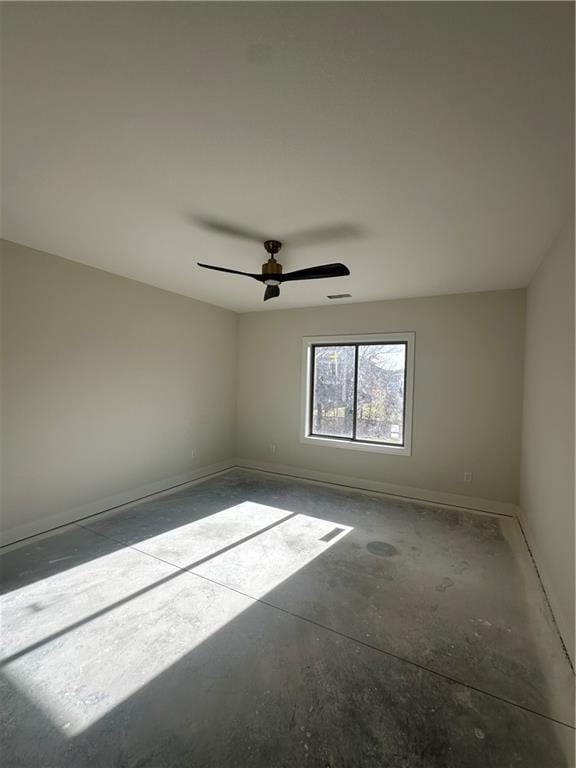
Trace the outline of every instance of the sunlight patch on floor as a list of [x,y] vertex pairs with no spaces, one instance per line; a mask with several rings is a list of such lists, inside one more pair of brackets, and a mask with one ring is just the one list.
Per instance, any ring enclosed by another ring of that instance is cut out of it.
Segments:
[[207,578],[200,579],[127,547],[5,594],[0,601],[4,627],[2,647],[5,672],[14,685],[46,712],[67,737],[80,733],[186,655],[253,604],[253,599],[223,588],[206,579],[228,584],[239,583],[250,586],[250,594],[260,597],[289,578],[344,537],[352,528],[339,524],[336,536],[334,522],[250,502],[246,502],[149,539],[141,546],[173,552],[170,561],[184,567],[201,562],[194,570]]

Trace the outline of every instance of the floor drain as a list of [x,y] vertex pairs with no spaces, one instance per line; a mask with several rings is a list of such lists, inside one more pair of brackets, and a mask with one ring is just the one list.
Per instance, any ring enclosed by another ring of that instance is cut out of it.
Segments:
[[398,550],[392,545],[386,542],[380,541],[373,541],[368,544],[366,548],[372,554],[382,557],[390,557],[394,556],[398,554]]

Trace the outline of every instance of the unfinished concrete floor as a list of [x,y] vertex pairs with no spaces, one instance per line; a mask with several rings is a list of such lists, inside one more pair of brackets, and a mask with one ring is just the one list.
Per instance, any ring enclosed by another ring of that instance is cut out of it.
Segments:
[[176,768],[279,767],[344,768],[569,768],[573,741],[572,675],[515,520],[454,509],[440,508],[241,470],[236,470],[122,511],[94,517],[56,533],[10,549],[3,556],[2,756],[6,768]]

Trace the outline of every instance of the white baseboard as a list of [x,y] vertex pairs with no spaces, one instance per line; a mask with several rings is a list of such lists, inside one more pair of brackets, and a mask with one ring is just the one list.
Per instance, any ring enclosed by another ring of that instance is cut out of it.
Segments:
[[234,458],[229,460],[202,467],[181,475],[154,482],[77,507],[40,520],[36,520],[7,530],[2,533],[2,545],[5,546],[36,535],[41,535],[58,527],[73,523],[90,516],[103,513],[113,509],[134,503],[144,498],[173,491],[177,487],[191,483],[211,475],[238,467],[336,485],[444,506],[464,508],[480,512],[516,517],[519,509],[514,504],[407,486],[403,486],[384,482],[309,470],[299,467],[239,458]]
[[574,667],[575,663],[575,641],[569,620],[556,596],[552,581],[544,564],[544,560],[541,556],[536,539],[526,519],[519,509],[518,521],[538,574],[544,592],[548,601],[549,606],[565,649]]
[[146,497],[159,495],[173,491],[180,487],[217,473],[227,471],[235,466],[235,460],[227,460],[195,469],[183,474],[150,483],[131,490],[124,491],[72,509],[62,511],[52,516],[14,527],[2,532],[2,546],[6,546],[28,538],[46,533],[56,528],[76,522],[87,517],[134,503]]
[[238,468],[258,470],[330,484],[334,484],[366,491],[370,491],[392,496],[421,501],[444,506],[456,507],[512,517],[516,517],[518,513],[518,508],[515,504],[445,492],[364,479],[310,470],[303,468],[249,459],[237,458],[234,462]]

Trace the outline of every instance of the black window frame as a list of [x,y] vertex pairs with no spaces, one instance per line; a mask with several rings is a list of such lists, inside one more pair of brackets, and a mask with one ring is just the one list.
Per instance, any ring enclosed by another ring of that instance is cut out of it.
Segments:
[[[408,341],[404,339],[385,341],[337,341],[325,343],[318,342],[309,345],[310,354],[309,362],[308,411],[308,437],[335,440],[362,445],[372,445],[403,449],[407,447],[406,442],[407,379],[408,361]],[[357,412],[358,402],[358,347],[366,346],[404,346],[402,429],[402,442],[390,442],[360,439],[356,436],[358,416]],[[314,418],[314,381],[315,373],[316,349],[330,347],[355,347],[354,362],[353,424],[352,437],[330,435],[315,432],[313,428]]]

